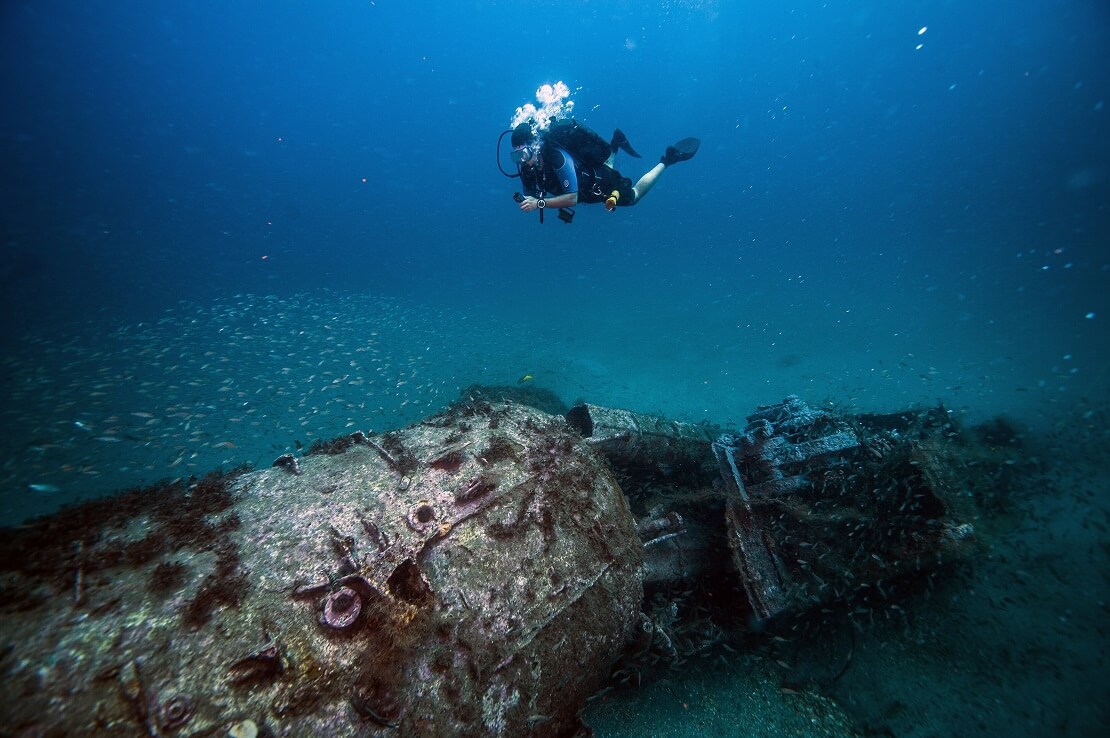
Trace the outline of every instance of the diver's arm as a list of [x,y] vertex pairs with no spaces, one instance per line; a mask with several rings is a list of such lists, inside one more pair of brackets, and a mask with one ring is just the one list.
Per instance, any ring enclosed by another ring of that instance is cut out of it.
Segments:
[[[554,147],[549,154],[554,180],[563,193],[544,199],[544,207],[564,208],[576,206],[578,200],[578,182],[573,160],[566,151],[558,147]],[[520,204],[520,209],[524,212],[531,212],[539,208],[540,199],[536,197],[525,197]]]
[[558,184],[560,189],[560,194],[546,201],[552,207],[561,208],[572,207],[576,205],[578,200],[578,179],[573,158],[563,148],[555,147],[552,154],[555,180]]
[[[544,198],[544,208],[563,208],[574,207],[577,203],[578,199],[577,192],[572,192],[558,195],[553,197]],[[523,198],[519,206],[523,212],[532,212],[539,208],[540,198],[528,196]]]
[[546,207],[562,208],[573,207],[578,203],[578,196],[576,191],[574,192],[566,193],[546,199]]

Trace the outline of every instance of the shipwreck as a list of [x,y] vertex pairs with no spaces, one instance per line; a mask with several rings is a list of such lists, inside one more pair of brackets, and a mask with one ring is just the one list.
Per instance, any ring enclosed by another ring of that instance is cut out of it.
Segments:
[[606,688],[617,665],[650,653],[653,662],[675,657],[690,592],[720,592],[711,627],[698,630],[704,643],[770,627],[779,620],[838,603],[898,598],[915,580],[974,553],[977,509],[990,485],[956,469],[976,443],[941,408],[885,415],[855,415],[813,408],[796,397],[755,410],[744,428],[726,429],[586,404],[557,415],[522,403],[510,390],[472,388],[461,402],[412,426],[381,434],[361,432],[316,444],[303,456],[284,455],[264,470],[239,469],[95,500],[7,531],[0,558],[0,682],[7,697],[0,706],[4,735],[177,736],[270,735],[569,736],[587,732],[580,715],[591,696]]

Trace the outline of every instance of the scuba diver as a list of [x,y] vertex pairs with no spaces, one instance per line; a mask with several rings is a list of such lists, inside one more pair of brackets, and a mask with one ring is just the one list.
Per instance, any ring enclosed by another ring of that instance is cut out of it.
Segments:
[[603,203],[610,212],[618,206],[633,206],[646,196],[666,167],[693,158],[700,145],[700,138],[686,138],[668,147],[658,163],[634,184],[613,167],[617,150],[623,151],[633,157],[642,158],[633,148],[622,131],[617,128],[609,142],[573,119],[556,120],[538,135],[530,122],[521,123],[511,130],[512,161],[518,165],[523,193],[513,195],[522,213],[540,211],[542,223],[543,210],[550,207],[559,209],[559,219],[569,223],[573,217],[572,207],[580,203]]

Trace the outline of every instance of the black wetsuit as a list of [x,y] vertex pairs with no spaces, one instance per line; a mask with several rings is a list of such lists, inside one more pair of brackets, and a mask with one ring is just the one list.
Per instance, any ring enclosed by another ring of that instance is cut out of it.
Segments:
[[558,146],[545,144],[541,154],[542,168],[524,167],[521,173],[521,182],[526,194],[536,197],[542,197],[544,193],[555,195],[577,192],[579,203],[590,204],[604,202],[614,190],[620,193],[617,205],[628,206],[635,204],[635,196],[631,179],[622,176],[620,172],[604,164],[586,167],[578,163],[569,152]]

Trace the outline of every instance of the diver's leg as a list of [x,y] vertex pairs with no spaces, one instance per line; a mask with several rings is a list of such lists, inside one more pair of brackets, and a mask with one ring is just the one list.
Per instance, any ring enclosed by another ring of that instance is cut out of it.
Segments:
[[651,189],[658,178],[666,168],[665,164],[659,163],[641,177],[633,187],[635,195],[634,203],[643,198]]

